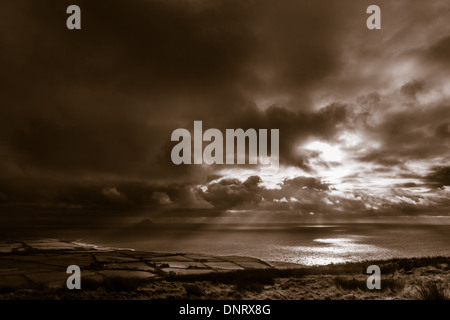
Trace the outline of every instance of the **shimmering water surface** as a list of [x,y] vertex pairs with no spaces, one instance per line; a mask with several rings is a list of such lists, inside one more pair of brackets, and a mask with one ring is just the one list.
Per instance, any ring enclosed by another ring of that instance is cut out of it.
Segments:
[[97,239],[93,240],[108,245],[132,248],[139,250],[171,252],[195,252],[219,255],[235,255],[256,257],[268,261],[278,261],[298,263],[308,265],[320,265],[372,259],[385,259],[397,257],[418,257],[443,255],[450,256],[450,225],[411,225],[389,224],[336,224],[331,225],[267,225],[246,227],[238,226],[187,226],[169,229],[159,232],[156,225],[150,230],[139,230],[126,235],[119,235],[113,240]]

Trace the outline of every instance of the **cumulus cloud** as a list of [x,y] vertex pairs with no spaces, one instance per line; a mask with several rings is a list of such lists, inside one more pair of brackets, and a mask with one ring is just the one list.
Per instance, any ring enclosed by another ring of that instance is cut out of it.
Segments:
[[258,185],[261,181],[260,177],[256,176],[252,176],[243,182],[237,179],[223,179],[218,182],[213,182],[208,185],[205,190],[199,189],[197,191],[198,195],[210,203],[216,208],[223,209],[230,209],[238,206],[258,204],[262,199],[260,192],[262,190]]

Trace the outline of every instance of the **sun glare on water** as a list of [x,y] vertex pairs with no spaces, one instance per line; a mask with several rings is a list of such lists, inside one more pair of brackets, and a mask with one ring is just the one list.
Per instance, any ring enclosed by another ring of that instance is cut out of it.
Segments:
[[307,265],[324,265],[334,263],[340,263],[356,261],[361,258],[364,259],[380,255],[386,253],[390,250],[373,245],[362,243],[360,237],[353,237],[349,238],[319,238],[313,240],[315,244],[310,246],[280,246],[279,250],[287,252],[297,252],[296,258],[292,259],[292,262]]

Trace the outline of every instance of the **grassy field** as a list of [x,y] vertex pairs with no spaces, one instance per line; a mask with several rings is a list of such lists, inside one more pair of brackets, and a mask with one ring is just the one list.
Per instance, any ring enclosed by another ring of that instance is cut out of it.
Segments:
[[[290,269],[253,269],[224,272],[184,275],[169,274],[149,279],[114,277],[82,280],[82,289],[71,291],[65,288],[51,288],[40,286],[17,290],[0,284],[0,299],[7,299],[279,299],[294,300],[301,299],[407,299],[440,300],[450,299],[450,257],[419,258],[380,260],[312,267],[302,267]],[[378,265],[381,270],[381,290],[369,290],[366,285],[367,277],[366,270],[369,265]]]

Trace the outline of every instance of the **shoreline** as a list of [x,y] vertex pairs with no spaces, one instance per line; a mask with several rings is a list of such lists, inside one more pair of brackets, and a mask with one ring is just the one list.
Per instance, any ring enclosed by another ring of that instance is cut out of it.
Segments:
[[[399,258],[326,265],[322,266],[308,266],[290,263],[267,261],[249,257],[235,256],[217,256],[204,254],[151,252],[98,246],[77,241],[72,242],[55,239],[32,240],[0,242],[0,299],[211,299],[297,300],[398,299],[420,299],[438,291],[445,298],[450,298],[450,257]],[[71,275],[66,273],[68,265],[78,265],[81,270],[81,290],[68,290],[66,284],[67,278]],[[381,268],[381,290],[368,290],[366,283],[368,278],[367,267],[375,264]]]

